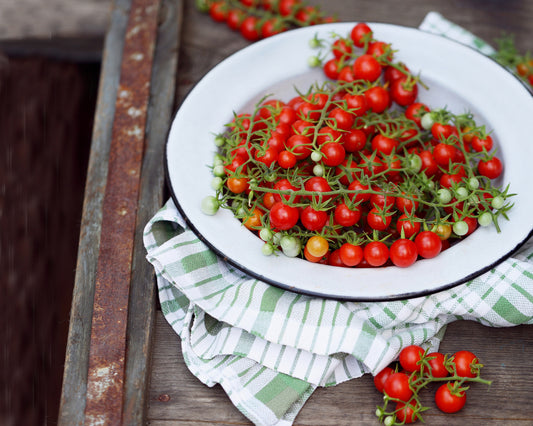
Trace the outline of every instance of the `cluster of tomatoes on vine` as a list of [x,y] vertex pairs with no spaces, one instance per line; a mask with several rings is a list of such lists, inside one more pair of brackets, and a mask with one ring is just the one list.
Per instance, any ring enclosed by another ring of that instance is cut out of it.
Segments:
[[196,0],[198,10],[208,13],[215,22],[226,23],[228,27],[235,31],[239,31],[247,40],[254,41],[275,35],[293,28],[331,22],[336,21],[333,17],[324,15],[318,7],[310,5],[301,0]]
[[458,351],[452,355],[426,351],[418,345],[410,345],[401,350],[399,357],[399,364],[394,368],[389,366],[374,376],[374,384],[377,390],[384,394],[384,405],[377,408],[376,415],[382,423],[388,426],[400,424],[413,423],[419,420],[423,420],[421,413],[429,408],[422,405],[420,398],[420,391],[433,383],[439,384],[434,396],[436,406],[444,413],[455,413],[459,411],[465,406],[467,398],[466,392],[469,388],[469,384],[475,382],[490,385],[491,382],[481,378],[481,370],[483,366],[472,352],[464,350]]
[[[313,57],[312,66],[320,64],[329,80],[285,101],[278,99],[261,100],[253,113],[236,114],[226,133],[217,136],[215,141],[220,150],[213,165],[213,185],[218,197],[208,197],[203,205],[204,211],[213,215],[220,206],[231,209],[247,228],[257,233],[264,242],[263,253],[269,255],[278,250],[291,257],[299,256],[311,261],[346,267],[410,266],[420,258],[433,258],[450,246],[450,241],[468,236],[479,226],[497,225],[497,219],[509,209],[507,189],[502,191],[491,182],[502,174],[503,164],[494,154],[492,137],[467,114],[456,116],[443,109],[433,110],[416,100],[420,79],[412,74],[404,64],[394,62],[394,53],[389,44],[374,40],[372,32],[366,24],[356,24],[348,38],[337,37],[326,49],[334,55],[332,59]],[[325,43],[315,37],[311,44],[324,48]]]
[[525,54],[521,54],[518,50],[515,44],[514,37],[510,35],[505,35],[496,40],[497,46],[497,51],[491,56],[497,61],[509,69],[527,84],[529,85],[530,90],[533,90],[533,58],[530,52],[526,52]]

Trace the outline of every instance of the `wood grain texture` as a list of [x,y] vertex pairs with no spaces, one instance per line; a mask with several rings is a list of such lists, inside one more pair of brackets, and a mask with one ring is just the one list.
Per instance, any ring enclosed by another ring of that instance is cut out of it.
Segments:
[[[100,36],[105,34],[107,27],[112,0],[48,0],[44,3],[40,0],[19,0],[15,1],[0,1],[0,39],[21,39],[25,38],[50,39],[57,37],[92,36],[96,35]],[[35,19],[37,13],[39,18]]]
[[[431,400],[432,393],[428,390],[423,401],[432,408],[425,416],[428,425],[446,425],[482,424],[487,425],[533,425],[533,409],[529,402],[529,384],[533,379],[533,374],[527,367],[533,354],[533,335],[531,326],[496,329],[465,321],[450,324],[440,348],[445,353],[467,348],[477,353],[486,366],[484,375],[494,383],[491,387],[476,385],[469,391],[469,402],[463,411],[454,415],[442,415]],[[515,34],[517,47],[522,51],[533,50],[531,27],[533,20],[533,2],[526,0],[501,1],[497,0],[452,0],[444,2],[435,0],[420,1],[416,0],[357,0],[318,1],[312,0],[308,3],[321,5],[322,10],[335,15],[342,21],[382,22],[413,27],[417,27],[429,11],[436,11],[492,44],[505,32]],[[158,426],[177,425],[183,426],[203,424],[224,425],[246,425],[251,424],[231,403],[221,387],[207,388],[189,372],[181,356],[179,339],[159,313],[156,320],[152,365],[148,417],[149,424]],[[239,49],[249,45],[240,35],[195,10],[193,2],[186,2],[180,52],[176,97],[178,105],[197,82],[215,65]],[[381,396],[375,391],[370,375],[330,388],[320,388],[313,394],[296,419],[295,425],[333,425],[378,424],[374,414],[376,405],[381,404]]]
[[112,12],[112,25],[106,37],[98,95],[85,190],[81,223],[77,262],[66,352],[62,394],[60,403],[59,424],[67,426],[83,424],[83,417],[87,384],[87,375],[92,307],[94,296],[94,285],[100,240],[101,214],[107,174],[108,159],[112,128],[112,118],[114,114],[114,102],[118,86],[122,46],[127,23],[127,0],[123,0]]
[[[180,0],[164,0],[159,17],[158,41],[155,52],[151,100],[148,110],[147,139],[142,166],[138,212],[134,244],[133,265],[128,324],[127,347],[126,376],[124,387],[124,424],[142,424],[146,413],[146,394],[155,302],[153,271],[144,259],[145,254],[142,242],[142,232],[145,224],[162,203],[164,182],[163,154],[166,135],[172,113],[179,38],[179,25],[181,21]],[[119,82],[121,58],[130,0],[116,0],[112,15],[112,25],[106,37],[101,77],[85,194],[77,266],[64,373],[59,424],[70,425],[82,424],[87,384],[88,350],[96,268],[100,239],[102,202],[105,188],[115,101]]]
[[162,163],[167,132],[171,117],[174,100],[175,82],[182,15],[182,0],[163,0],[161,4],[159,27],[153,65],[151,90],[152,94],[148,112],[146,143],[141,177],[139,203],[134,245],[133,268],[130,295],[127,342],[134,342],[128,346],[125,387],[124,424],[141,424],[146,417],[153,331],[156,306],[156,297],[153,267],[145,260],[145,252],[142,238],[145,225],[163,203],[164,173]]
[[100,246],[96,274],[90,345],[85,414],[85,424],[123,424],[123,411],[130,412],[124,399],[129,303],[134,247],[140,191],[141,172],[145,150],[148,107],[150,102],[153,61],[158,31],[160,0],[132,0],[128,16],[128,22],[122,54],[119,86],[116,98],[105,195],[103,201]]
[[[457,321],[449,325],[439,350],[445,353],[452,353],[464,349],[474,350],[484,364],[483,377],[493,382],[490,387],[474,383],[468,393],[468,403],[462,411],[453,415],[442,415],[431,399],[436,388],[429,388],[422,393],[422,402],[431,409],[424,416],[427,424],[440,426],[472,424],[497,425],[533,425],[533,407],[530,403],[530,385],[533,375],[527,368],[533,355],[533,335],[531,326],[520,326],[509,328],[490,328],[468,321]],[[149,397],[148,421],[150,425],[163,425],[172,424],[181,426],[206,423],[220,425],[251,424],[230,402],[223,389],[218,385],[212,388],[207,387],[188,371],[182,357],[179,339],[159,312],[156,319],[156,331],[154,340],[151,387]],[[308,401],[296,419],[295,425],[330,425],[379,424],[374,414],[376,406],[382,403],[381,395],[375,390],[371,375],[367,375],[329,388],[318,388]]]

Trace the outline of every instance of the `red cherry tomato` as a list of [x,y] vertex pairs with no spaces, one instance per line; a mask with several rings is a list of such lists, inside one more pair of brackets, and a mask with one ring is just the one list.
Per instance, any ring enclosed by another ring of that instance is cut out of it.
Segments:
[[420,371],[422,365],[420,362],[424,354],[424,349],[417,345],[409,345],[401,350],[399,357],[399,361],[404,370],[408,372]]
[[355,61],[353,66],[355,79],[359,80],[363,80],[367,81],[372,82],[376,81],[380,76],[382,72],[382,68],[380,63],[378,61],[373,55],[365,54],[358,57]]
[[457,352],[453,355],[452,362],[456,369],[457,375],[470,378],[476,377],[479,366],[478,360],[475,354],[469,351],[463,350]]
[[389,107],[390,103],[390,97],[389,93],[386,89],[381,86],[376,86],[369,89],[365,92],[365,96],[369,109],[376,113],[381,113],[385,111]]
[[270,221],[273,227],[280,230],[286,230],[290,229],[295,226],[299,219],[299,210],[295,207],[289,206],[281,202],[275,202],[270,211]]
[[344,148],[342,144],[337,142],[328,142],[321,146],[320,150],[323,155],[322,160],[325,165],[330,166],[338,166],[344,161],[346,153]]
[[389,257],[389,250],[386,244],[380,241],[374,241],[365,245],[363,252],[364,254],[364,258],[369,265],[376,267],[384,265],[388,261]]
[[343,202],[342,202],[336,206],[334,213],[334,219],[336,224],[346,227],[354,226],[359,220],[361,216],[361,211],[355,206],[350,208]]
[[406,80],[398,79],[393,81],[390,88],[391,97],[394,102],[401,106],[407,106],[412,104],[416,101],[418,94],[418,86],[414,83],[408,83]]
[[402,267],[407,267],[412,265],[417,259],[418,254],[416,244],[412,241],[408,239],[398,239],[391,245],[390,250],[390,256],[391,260],[395,266]]
[[390,375],[386,381],[384,385],[384,391],[389,397],[398,399],[402,401],[408,401],[411,397],[413,395],[413,391],[410,387],[409,380],[409,376],[402,372],[397,372]]
[[480,160],[478,164],[478,170],[481,175],[486,177],[490,179],[494,179],[498,178],[501,174],[503,170],[503,165],[501,161],[500,161],[498,157],[493,157],[486,161]]
[[445,383],[440,386],[437,390],[435,394],[435,402],[438,408],[442,411],[446,413],[455,413],[461,410],[464,406],[466,402],[466,393],[463,391],[453,391],[450,384]]
[[416,402],[412,400],[409,404],[402,402],[397,402],[395,409],[397,420],[402,423],[406,424],[410,424],[415,422],[419,419],[416,413]]
[[320,210],[316,210],[310,206],[308,206],[300,213],[300,219],[302,223],[305,228],[311,231],[318,231],[322,229],[326,224],[329,218],[328,214],[324,211]]
[[372,36],[372,31],[370,27],[365,23],[357,23],[351,31],[350,36],[355,46],[361,48],[364,46],[365,42],[370,40]]
[[253,16],[247,16],[242,22],[240,26],[240,32],[247,40],[252,41],[257,41],[260,37],[260,30],[259,26],[260,22],[258,17]]
[[375,375],[373,381],[376,388],[379,392],[383,393],[386,380],[395,372],[392,368],[388,367],[385,367],[385,368]]
[[350,267],[358,265],[362,261],[363,257],[363,250],[360,246],[354,245],[350,243],[344,243],[340,248],[339,254],[342,261],[345,265]]
[[450,372],[446,369],[445,362],[445,357],[442,353],[438,352],[432,352],[427,355],[427,358],[429,366],[429,371],[433,377],[439,378],[443,378],[448,376]]
[[442,249],[442,241],[437,234],[431,231],[423,231],[415,237],[415,243],[417,248],[418,254],[422,257],[427,259],[436,257],[440,253]]

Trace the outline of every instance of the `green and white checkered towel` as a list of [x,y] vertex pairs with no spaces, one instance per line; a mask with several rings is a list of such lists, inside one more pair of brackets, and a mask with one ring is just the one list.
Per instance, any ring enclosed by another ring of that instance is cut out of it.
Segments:
[[[220,259],[202,243],[188,227],[170,199],[146,226],[144,240],[148,259],[155,268],[162,311],[166,319],[181,338],[184,359],[191,372],[210,387],[219,382],[236,407],[256,425],[290,425],[316,386],[331,386],[360,376],[365,373],[376,373],[396,358],[402,348],[411,343],[437,350],[448,323],[460,319],[474,320],[488,326],[501,327],[533,323],[533,238],[519,252],[487,273],[466,284],[432,295],[408,300],[373,303],[340,302],[297,294],[274,287],[250,277]],[[454,36],[460,34],[469,44],[478,39],[454,26],[439,15],[432,13],[427,16],[421,28]]]

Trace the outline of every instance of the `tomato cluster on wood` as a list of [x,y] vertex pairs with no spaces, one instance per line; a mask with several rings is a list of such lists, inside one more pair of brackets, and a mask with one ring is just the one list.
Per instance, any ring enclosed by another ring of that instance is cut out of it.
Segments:
[[[422,405],[419,392],[431,383],[440,383],[434,396],[436,406],[444,413],[455,413],[461,410],[466,404],[466,392],[470,383],[475,382],[487,384],[491,382],[481,378],[480,373],[482,367],[476,355],[466,350],[460,350],[452,355],[426,351],[418,345],[411,345],[402,349],[399,355],[398,364],[394,369],[390,366],[385,368],[374,376],[374,384],[377,390],[385,395],[383,406],[378,406],[376,413],[380,421],[388,425],[412,423],[422,419],[422,413],[429,408]],[[394,408],[388,407],[389,402]]]
[[406,65],[397,61],[391,43],[374,39],[373,32],[367,24],[359,22],[345,38],[338,36],[329,42],[313,39],[312,44],[328,51],[314,58],[314,66],[319,60],[326,81],[314,84],[306,93],[296,93],[291,99],[263,98],[254,110],[235,114],[225,133],[217,136],[216,143],[220,150],[213,167],[218,199],[223,207],[231,209],[242,222],[265,241],[265,255],[281,250],[284,254],[334,266],[352,267],[409,266],[418,260],[434,258],[451,245],[475,231],[478,226],[498,225],[497,219],[510,208],[508,189],[500,190],[497,180],[503,172],[503,163],[495,154],[495,142],[484,126],[478,126],[470,113],[455,115],[443,108],[434,109],[418,101],[418,91],[426,88]]
[[196,0],[198,10],[208,13],[215,22],[226,23],[229,28],[235,31],[239,31],[243,37],[250,41],[254,41],[275,35],[293,28],[336,21],[333,17],[324,15],[318,7],[310,5],[301,0]]

